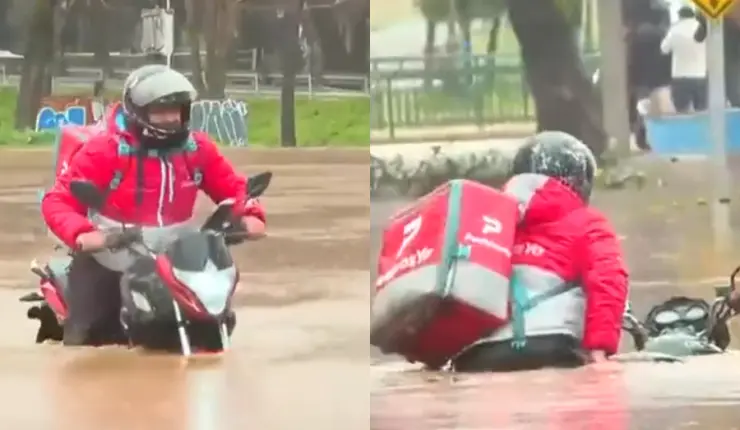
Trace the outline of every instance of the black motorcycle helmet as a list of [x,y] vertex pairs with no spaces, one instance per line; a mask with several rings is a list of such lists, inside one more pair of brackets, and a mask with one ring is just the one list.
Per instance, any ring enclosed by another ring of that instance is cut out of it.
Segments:
[[[189,126],[191,106],[197,95],[195,88],[184,75],[164,65],[147,65],[135,70],[129,75],[124,84],[122,98],[122,104],[128,130],[137,137],[143,149],[167,149],[179,147],[186,143],[189,133]],[[156,115],[179,110],[179,119],[168,121],[161,121]]]
[[582,198],[584,202],[588,202],[590,198],[597,166],[593,153],[585,144],[576,138],[566,133],[558,131],[544,131],[530,137],[514,156],[512,163],[512,175],[527,173],[541,174],[557,179],[570,188]]

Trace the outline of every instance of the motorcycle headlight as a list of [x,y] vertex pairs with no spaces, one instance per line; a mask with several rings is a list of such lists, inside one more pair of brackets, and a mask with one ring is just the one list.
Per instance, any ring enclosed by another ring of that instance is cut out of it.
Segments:
[[684,315],[684,319],[691,322],[697,322],[704,319],[708,317],[707,310],[702,307],[696,306],[688,308]]
[[675,324],[677,322],[682,318],[679,313],[671,309],[667,309],[669,310],[664,310],[659,312],[654,316],[653,320],[657,325],[664,326]]

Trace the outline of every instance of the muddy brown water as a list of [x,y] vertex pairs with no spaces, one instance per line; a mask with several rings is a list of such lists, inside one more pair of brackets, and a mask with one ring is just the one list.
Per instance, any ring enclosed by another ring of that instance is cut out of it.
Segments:
[[[383,356],[373,349],[371,369],[371,428],[380,430],[596,429],[673,429],[696,428],[729,429],[740,428],[740,352],[693,359],[685,363],[668,364],[638,363],[617,363],[606,369],[586,368],[566,371],[550,370],[512,374],[465,376],[427,372],[394,357]],[[710,224],[711,172],[708,163],[696,160],[672,162],[643,158],[632,161],[634,166],[647,174],[646,186],[640,189],[630,184],[621,190],[598,191],[593,202],[608,214],[621,237],[632,277],[631,300],[638,315],[643,316],[651,306],[674,295],[713,298],[713,286],[726,283],[726,276],[740,262],[739,247],[729,254],[717,255],[713,250]],[[371,246],[376,257],[384,219],[408,201],[373,201],[371,205]],[[740,240],[740,213],[736,199],[731,202],[736,243]],[[731,159],[733,182],[740,187],[740,159]],[[734,321],[733,330],[735,339],[731,348],[739,345],[740,331]],[[622,342],[622,351],[631,350],[631,341],[625,335]],[[735,188],[731,197],[740,198],[740,188]]]
[[[87,430],[112,429],[206,430],[287,429],[306,428],[346,430],[368,429],[368,356],[368,247],[369,189],[367,169],[368,152],[328,150],[285,151],[229,150],[226,155],[242,170],[253,173],[267,168],[275,172],[274,181],[264,200],[269,216],[270,238],[236,248],[235,255],[243,276],[237,293],[238,319],[232,350],[221,359],[199,359],[184,363],[179,358],[148,355],[120,348],[78,349],[32,344],[37,322],[25,319],[25,308],[16,298],[36,282],[28,270],[29,260],[50,254],[52,246],[40,222],[35,191],[50,182],[52,158],[48,151],[6,151],[0,152],[0,317],[4,327],[0,332],[0,418],[6,427],[37,429],[45,428]],[[205,200],[200,206],[199,214],[204,217],[211,207]]]

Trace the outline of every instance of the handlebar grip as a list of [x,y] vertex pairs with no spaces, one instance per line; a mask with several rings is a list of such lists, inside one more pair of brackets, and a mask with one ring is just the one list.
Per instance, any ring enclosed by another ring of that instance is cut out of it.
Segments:
[[237,245],[245,242],[248,238],[248,234],[246,230],[241,231],[237,231],[231,232],[224,234],[224,238],[226,245],[231,246]]

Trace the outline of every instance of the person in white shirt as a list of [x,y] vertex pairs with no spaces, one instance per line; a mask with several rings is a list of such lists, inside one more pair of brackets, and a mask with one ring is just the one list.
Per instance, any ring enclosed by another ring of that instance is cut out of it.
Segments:
[[661,43],[661,49],[664,54],[672,54],[672,81],[671,88],[673,101],[676,111],[681,113],[688,112],[692,106],[695,111],[705,110],[707,105],[707,85],[706,44],[704,40],[698,41],[696,35],[700,25],[692,8],[684,5],[678,12],[678,20],[671,27]]

